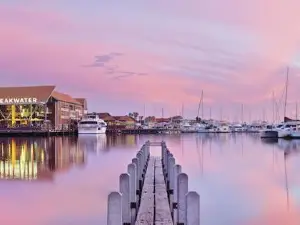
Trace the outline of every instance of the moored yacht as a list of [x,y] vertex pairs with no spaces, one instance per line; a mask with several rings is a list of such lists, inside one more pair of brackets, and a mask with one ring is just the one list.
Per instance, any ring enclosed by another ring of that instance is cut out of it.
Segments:
[[260,137],[263,138],[278,138],[278,128],[279,130],[282,125],[277,125],[279,126],[275,127],[272,125],[267,125],[265,128],[260,131]]
[[298,126],[292,129],[290,134],[290,138],[295,139],[300,139],[300,125],[296,125]]
[[221,125],[217,127],[217,131],[215,132],[220,133],[230,133],[230,129],[229,126],[225,125]]
[[198,133],[208,133],[209,131],[209,126],[207,124],[199,123],[195,125],[196,127],[197,134]]
[[193,133],[197,132],[197,126],[194,124],[191,125],[189,121],[187,120],[186,120],[182,122],[180,126],[180,131],[183,133]]
[[106,134],[107,124],[104,120],[100,119],[98,115],[94,113],[92,113],[84,116],[80,122],[78,124],[78,134]]
[[244,126],[241,124],[233,124],[231,128],[232,132],[236,132],[241,133],[239,132],[244,132],[245,130]]
[[278,130],[278,136],[279,138],[283,138],[292,137],[292,135],[296,137],[297,135],[298,137],[298,129],[297,129],[300,124],[299,122],[295,121],[291,121],[284,123],[282,127],[279,129]]

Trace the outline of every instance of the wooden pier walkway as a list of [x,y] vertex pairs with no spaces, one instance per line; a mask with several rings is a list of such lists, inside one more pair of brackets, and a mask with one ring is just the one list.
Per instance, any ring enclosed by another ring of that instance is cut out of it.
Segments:
[[162,166],[162,162],[161,158],[156,157],[150,157],[147,169],[146,171],[144,183],[142,191],[141,202],[136,221],[136,225],[148,224],[163,225],[173,225],[169,204],[167,191],[164,178]]
[[[108,206],[107,225],[200,225],[200,197],[196,192],[188,191],[188,176],[181,172],[181,166],[175,164],[175,160],[171,152],[169,151],[164,142],[148,142],[142,146],[141,150],[137,153],[136,158],[132,159],[132,163],[128,165],[127,172],[120,175],[120,187],[118,192],[111,192],[108,198]],[[161,146],[161,157],[155,157],[150,155],[150,146]]]

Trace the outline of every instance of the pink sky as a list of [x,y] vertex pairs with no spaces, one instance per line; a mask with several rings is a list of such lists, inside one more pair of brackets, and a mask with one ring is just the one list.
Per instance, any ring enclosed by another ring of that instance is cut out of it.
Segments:
[[273,89],[278,97],[282,95],[285,78],[285,67],[291,66],[288,110],[290,116],[294,115],[295,103],[300,92],[296,85],[300,82],[298,71],[299,64],[298,43],[300,36],[300,29],[297,23],[300,19],[300,15],[297,10],[300,6],[299,1],[293,0],[240,1],[236,0],[184,1],[127,1],[123,3],[116,1],[92,1],[88,3],[78,0],[67,3],[59,1],[29,1],[25,4],[20,1],[11,1],[5,0],[0,3],[0,73],[2,77],[2,85],[9,86],[45,84],[56,84],[58,90],[75,96],[87,97],[90,111],[108,111],[114,114],[124,114],[134,110],[143,114],[143,105],[146,104],[146,114],[160,115],[162,106],[166,116],[177,114],[184,102],[184,115],[195,118],[202,88],[205,95],[205,114],[207,118],[210,106],[214,117],[219,118],[222,107],[223,118],[239,121],[241,104],[245,105],[245,119],[262,119],[264,109],[267,118],[271,119],[271,96]]

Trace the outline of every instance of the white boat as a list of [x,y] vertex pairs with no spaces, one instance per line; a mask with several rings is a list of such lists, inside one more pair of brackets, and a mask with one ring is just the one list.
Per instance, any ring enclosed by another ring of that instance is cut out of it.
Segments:
[[278,129],[281,129],[279,128],[283,126],[284,125],[279,125],[276,127],[275,127],[272,125],[267,125],[266,128],[262,129],[260,132],[260,137],[263,138],[278,138]]
[[199,123],[197,124],[196,125],[196,129],[197,133],[209,133],[209,126],[206,124]]
[[221,125],[217,127],[217,131],[215,132],[220,133],[230,133],[230,129],[229,126],[225,125]]
[[190,122],[186,120],[187,121],[184,121],[181,123],[180,130],[182,133],[193,133],[197,132],[197,128],[194,124],[192,125],[191,126]]
[[269,125],[264,129],[263,129],[260,133],[261,138],[285,138],[294,136],[295,139],[298,135],[300,138],[300,133],[297,128],[297,124],[299,126],[300,124],[296,122],[285,122],[287,123],[282,123],[276,126]]
[[299,132],[297,127],[300,125],[300,123],[296,121],[292,121],[284,123],[284,125],[279,129],[278,130],[278,138],[285,138],[294,136],[296,138],[298,135],[299,137]]
[[298,124],[297,127],[292,129],[291,134],[290,132],[290,137],[293,139],[300,139],[300,127]]
[[262,124],[252,124],[248,126],[246,130],[248,133],[258,133],[265,128],[264,127]]
[[82,119],[78,124],[78,134],[106,134],[107,124],[104,120],[100,119],[98,115],[93,113],[94,114],[89,114],[85,115]]
[[236,124],[232,125],[232,132],[240,132],[238,133],[243,132],[245,131],[245,129],[242,124]]

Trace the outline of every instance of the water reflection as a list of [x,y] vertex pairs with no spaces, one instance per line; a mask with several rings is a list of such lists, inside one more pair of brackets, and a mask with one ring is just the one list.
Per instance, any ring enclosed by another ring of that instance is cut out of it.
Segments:
[[[176,163],[182,165],[183,171],[189,175],[189,189],[197,191],[201,197],[201,224],[208,225],[231,225],[235,224],[250,225],[272,224],[277,225],[300,225],[300,181],[298,173],[300,169],[300,140],[287,141],[283,140],[261,140],[258,135],[236,134],[187,134],[179,135],[123,135],[81,136],[77,138],[63,138],[59,137],[46,139],[41,138],[33,139],[0,139],[1,190],[0,195],[2,202],[0,224],[62,225],[69,224],[78,225],[87,224],[91,225],[106,224],[107,195],[111,191],[119,190],[118,180],[120,174],[125,172],[128,164],[132,159],[141,145],[147,140],[155,142],[165,140],[169,148],[176,159]],[[38,180],[42,179],[53,180],[55,177],[55,182],[5,182],[6,179]],[[39,210],[39,214],[33,214]]]
[[138,142],[138,136],[134,135],[112,135],[100,134],[96,135],[92,134],[88,134],[84,135],[80,135],[78,138],[79,147],[85,151],[88,151],[93,152],[98,154],[103,151],[108,151],[112,148],[119,146],[127,147],[128,148],[136,146]]
[[57,137],[47,139],[43,138],[39,139],[12,138],[6,139],[0,139],[0,144],[1,148],[0,155],[0,179],[41,180],[49,180],[53,179],[54,172],[65,171],[69,169],[73,165],[80,165],[84,164],[85,157],[84,156],[84,152],[78,146],[76,139]]

